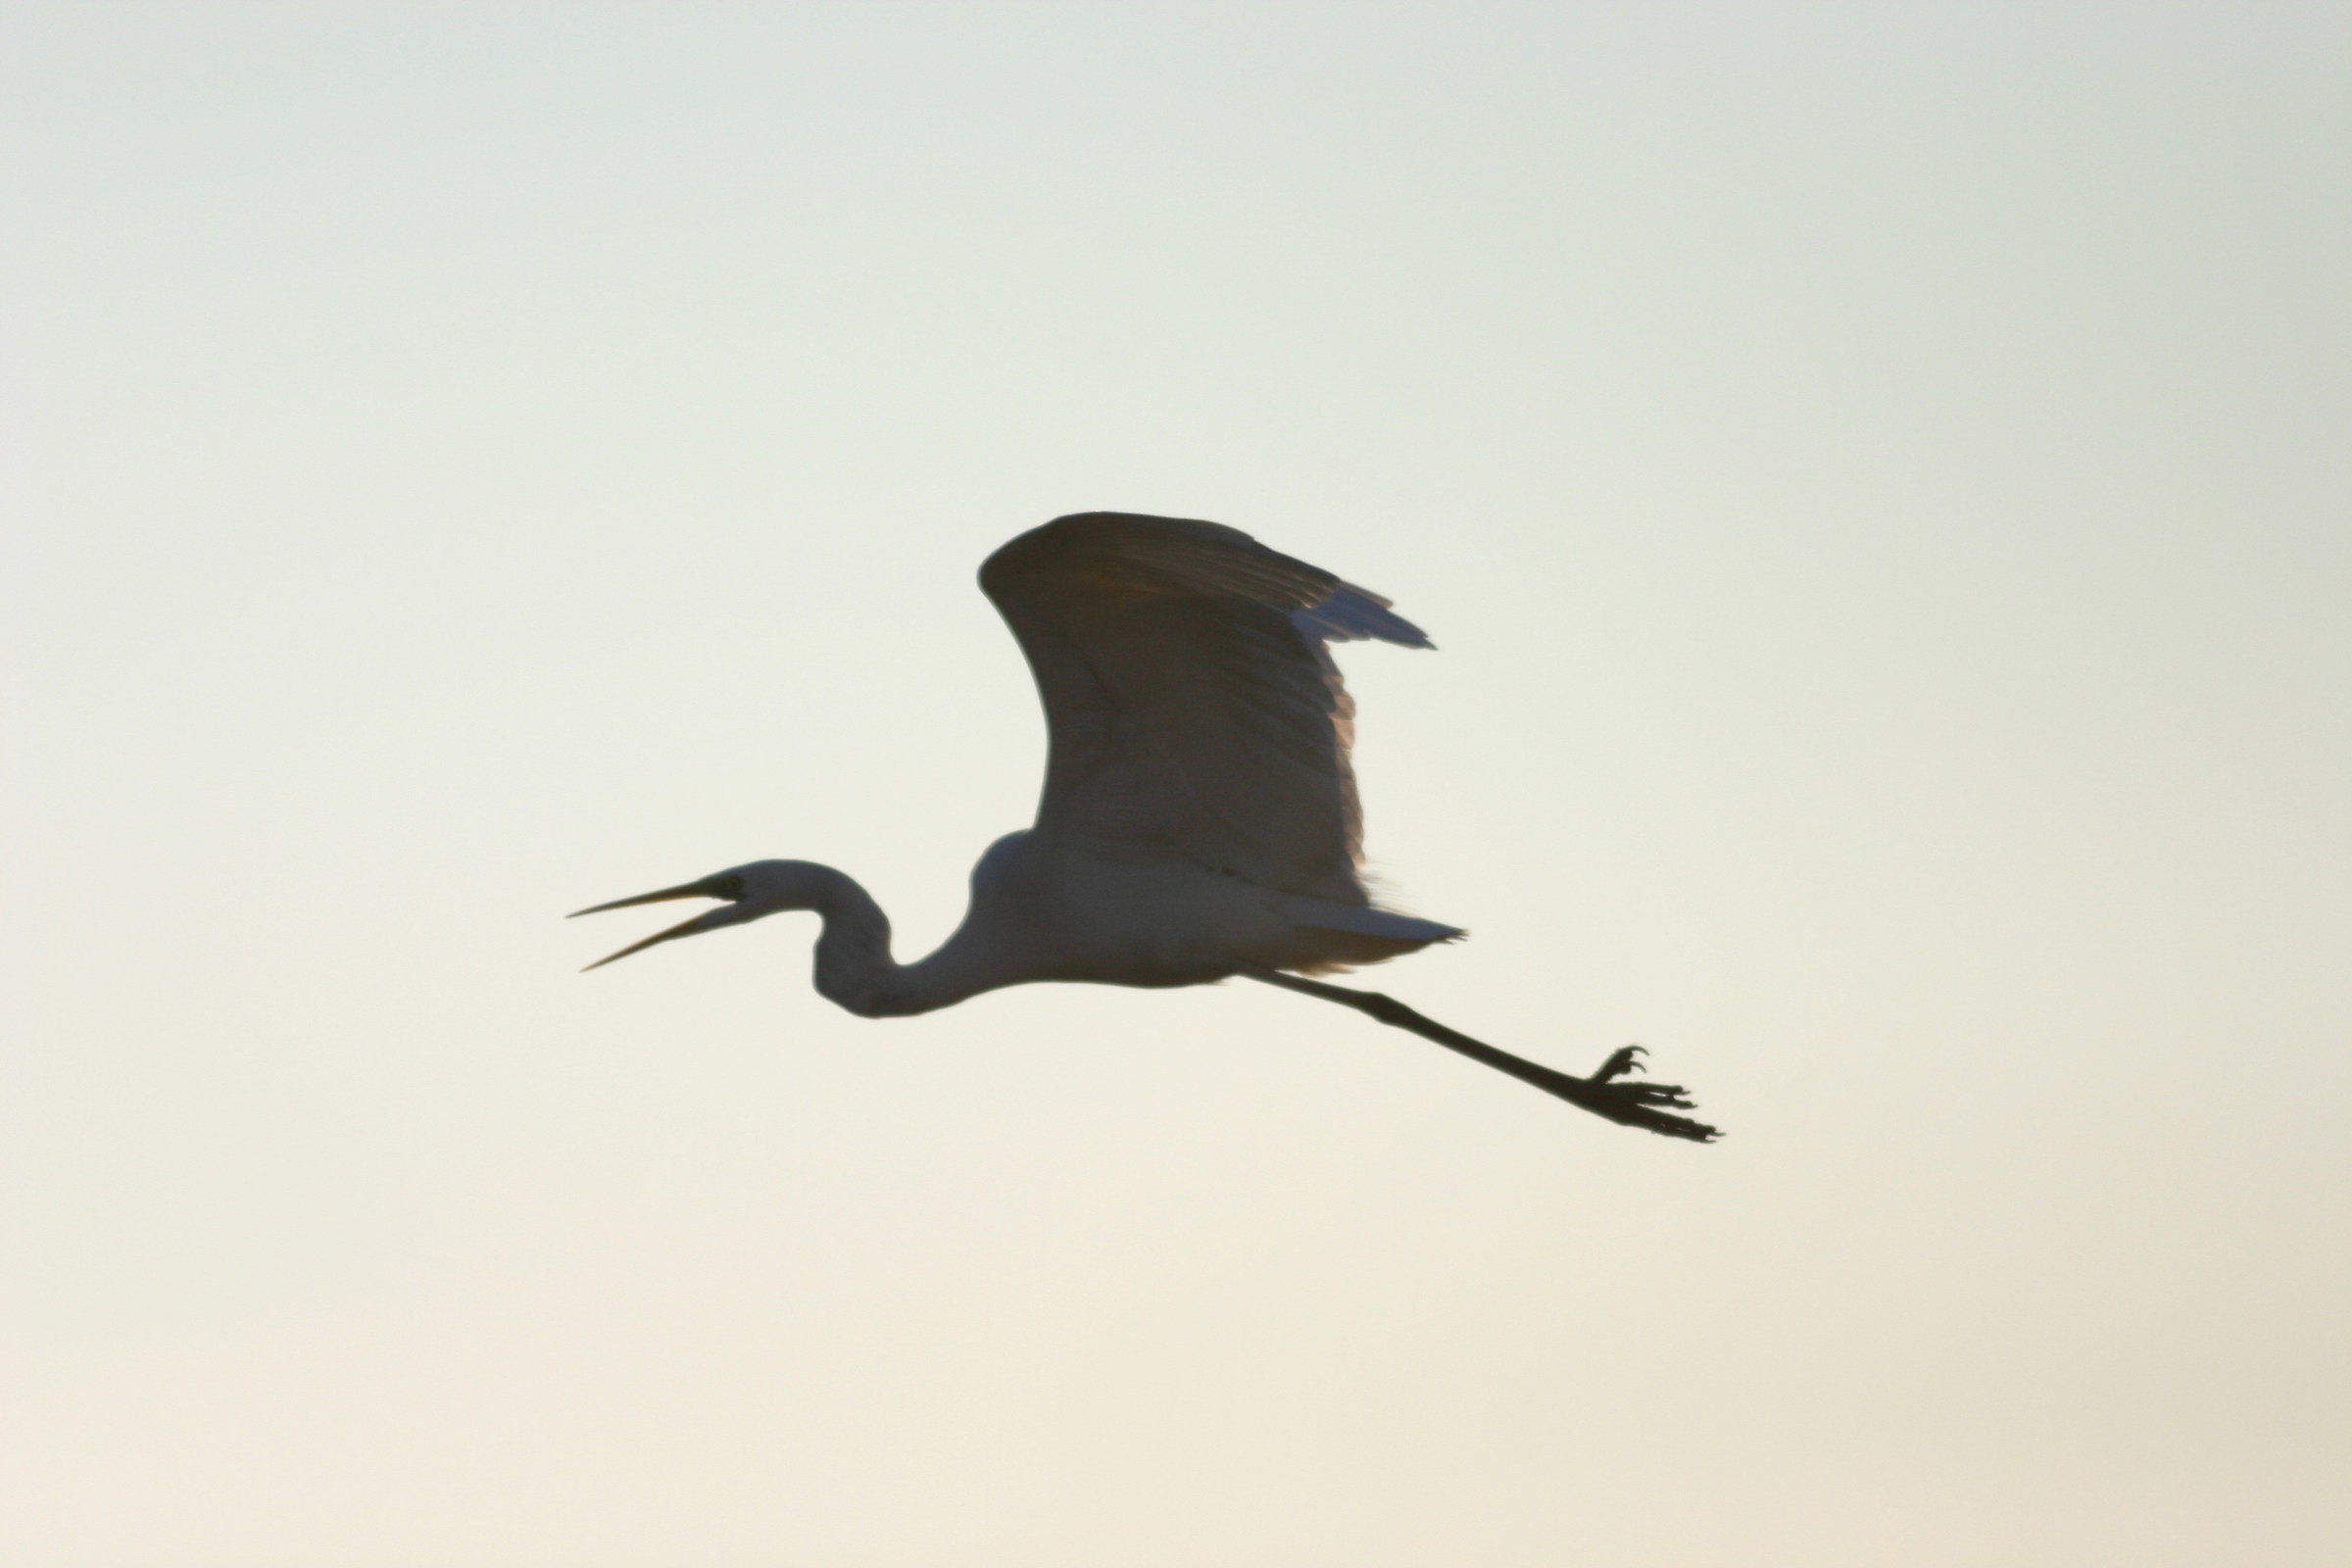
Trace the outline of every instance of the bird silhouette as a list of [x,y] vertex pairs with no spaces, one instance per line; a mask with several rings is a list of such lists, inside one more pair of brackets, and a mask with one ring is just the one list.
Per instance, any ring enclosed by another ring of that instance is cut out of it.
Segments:
[[1362,880],[1361,817],[1349,761],[1353,709],[1328,645],[1366,638],[1422,650],[1433,645],[1382,598],[1216,522],[1092,512],[1061,517],[1012,539],[983,563],[978,581],[1017,637],[1040,689],[1051,740],[1036,825],[997,840],[974,867],[966,917],[938,952],[907,965],[893,959],[889,919],[860,884],[834,868],[800,860],[758,860],[671,888],[592,906],[581,914],[697,897],[721,906],[620,949],[589,969],[662,943],[798,909],[820,915],[813,985],[824,998],[864,1018],[921,1014],[1002,987],[1047,980],[1171,988],[1243,977],[1345,1005],[1442,1045],[1612,1121],[1696,1142],[1713,1141],[1716,1129],[1674,1112],[1692,1107],[1685,1090],[1633,1078],[1642,1047],[1620,1048],[1587,1078],[1559,1072],[1452,1031],[1390,998],[1310,979],[1463,937],[1461,929],[1376,906]]

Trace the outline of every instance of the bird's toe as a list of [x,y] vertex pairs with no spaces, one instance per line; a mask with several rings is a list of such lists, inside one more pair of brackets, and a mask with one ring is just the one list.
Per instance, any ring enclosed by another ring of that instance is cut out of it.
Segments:
[[1641,1045],[1630,1045],[1614,1051],[1592,1076],[1592,1082],[1603,1083],[1641,1069],[1640,1057],[1647,1053]]

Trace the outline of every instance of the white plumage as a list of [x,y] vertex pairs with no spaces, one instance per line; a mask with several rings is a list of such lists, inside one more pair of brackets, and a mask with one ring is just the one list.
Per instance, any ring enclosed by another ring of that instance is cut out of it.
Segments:
[[1624,1048],[1589,1079],[1563,1074],[1448,1031],[1391,1000],[1299,977],[1389,959],[1463,934],[1456,928],[1375,906],[1361,879],[1361,820],[1349,760],[1353,709],[1327,645],[1364,638],[1428,649],[1428,638],[1378,596],[1214,522],[1095,512],[1062,517],[1011,540],[981,565],[980,583],[1017,637],[1039,685],[1051,743],[1037,823],[993,844],[974,869],[966,917],[940,950],[910,965],[893,959],[887,916],[853,878],[810,861],[763,860],[579,913],[690,897],[719,898],[721,906],[629,946],[590,968],[654,945],[788,910],[815,910],[824,921],[815,952],[815,988],[845,1008],[869,1018],[925,1012],[1003,986],[1052,980],[1166,988],[1245,976],[1348,1004],[1446,1045],[1615,1120],[1703,1142],[1716,1133],[1668,1109],[1690,1105],[1680,1089],[1626,1080],[1637,1048]]

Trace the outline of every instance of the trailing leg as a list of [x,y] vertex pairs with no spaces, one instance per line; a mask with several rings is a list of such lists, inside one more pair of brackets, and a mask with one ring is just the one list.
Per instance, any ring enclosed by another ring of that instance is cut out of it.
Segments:
[[1445,1027],[1385,995],[1354,991],[1273,970],[1243,970],[1248,978],[1354,1008],[1384,1023],[1412,1032],[1607,1119],[1663,1135],[1706,1143],[1721,1136],[1717,1129],[1671,1111],[1692,1108],[1693,1102],[1681,1087],[1626,1080],[1626,1075],[1639,1069],[1640,1046],[1619,1048],[1590,1078],[1575,1077],[1506,1053]]

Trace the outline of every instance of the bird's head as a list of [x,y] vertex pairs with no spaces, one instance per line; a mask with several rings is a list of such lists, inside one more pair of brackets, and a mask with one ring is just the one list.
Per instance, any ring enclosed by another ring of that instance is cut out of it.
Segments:
[[830,879],[839,875],[808,861],[766,860],[742,865],[679,886],[618,900],[578,910],[571,917],[648,904],[697,898],[724,901],[721,906],[634,943],[586,967],[593,969],[665,941],[752,921],[776,912],[819,908]]

